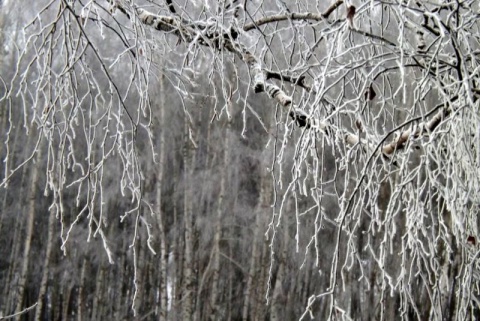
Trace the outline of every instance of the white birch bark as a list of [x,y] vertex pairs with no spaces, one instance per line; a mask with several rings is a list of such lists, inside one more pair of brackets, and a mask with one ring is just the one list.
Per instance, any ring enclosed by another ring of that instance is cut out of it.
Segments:
[[189,121],[188,117],[185,117],[184,128],[184,149],[183,153],[184,163],[184,231],[184,255],[183,266],[182,311],[182,319],[185,321],[190,321],[192,317],[194,300],[193,289],[194,276],[193,269],[194,260],[193,245],[193,206],[191,196],[191,183],[192,173],[195,162],[194,163],[195,153],[191,149]]
[[218,285],[219,281],[220,257],[220,240],[222,232],[222,218],[224,213],[224,209],[225,187],[228,173],[227,172],[230,155],[229,153],[230,147],[229,139],[231,122],[228,119],[225,134],[223,153],[223,163],[220,174],[220,188],[217,206],[217,215],[215,223],[213,246],[214,255],[213,258],[212,279],[210,303],[211,311],[209,317],[211,321],[217,320],[220,316],[216,315],[218,311],[217,300],[219,293],[219,289]]
[[263,243],[260,239],[263,219],[266,215],[269,208],[270,197],[270,181],[268,178],[269,173],[264,170],[260,176],[260,190],[258,203],[255,210],[255,218],[253,228],[253,232],[252,245],[249,265],[247,278],[244,293],[243,292],[244,301],[242,309],[242,321],[246,321],[251,319],[253,305],[251,300],[256,297],[254,294],[255,288],[261,286],[258,284],[254,287],[254,280],[261,265],[259,249]]
[[38,299],[37,300],[38,304],[35,311],[35,315],[34,320],[39,321],[41,317],[45,293],[46,291],[48,278],[50,271],[49,269],[50,265],[50,261],[52,250],[53,245],[55,216],[55,212],[52,208],[49,212],[49,216],[47,234],[47,238],[46,251],[44,259],[42,277],[40,284],[39,291]]
[[28,194],[27,222],[22,259],[22,266],[19,278],[17,302],[15,311],[17,313],[23,310],[24,291],[27,278],[29,262],[30,262],[30,250],[33,233],[33,229],[35,217],[36,209],[37,186],[39,174],[38,172],[42,155],[42,152],[40,144],[35,158],[37,163],[33,165],[31,177],[30,188]]
[[281,255],[279,256],[278,269],[273,288],[272,298],[271,305],[271,321],[277,321],[284,320],[285,316],[284,314],[287,295],[283,289],[283,283],[287,281],[285,280],[286,272],[286,268],[288,243],[289,238],[288,229],[288,225],[283,226],[283,234]]
[[158,96],[160,99],[159,103],[160,107],[159,110],[158,123],[160,130],[159,145],[157,170],[155,191],[156,189],[156,205],[155,212],[157,216],[157,223],[159,231],[160,253],[159,262],[160,260],[160,283],[159,294],[160,300],[159,305],[159,321],[163,321],[167,320],[167,313],[168,309],[167,304],[167,277],[168,255],[166,237],[166,233],[164,221],[164,214],[162,208],[162,193],[164,169],[166,157],[165,150],[165,123],[165,93],[164,89],[165,83],[164,76],[161,75],[158,86]]

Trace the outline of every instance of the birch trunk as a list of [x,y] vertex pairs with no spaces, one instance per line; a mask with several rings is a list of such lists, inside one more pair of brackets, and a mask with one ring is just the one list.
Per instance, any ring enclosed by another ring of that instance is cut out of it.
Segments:
[[287,259],[288,235],[288,226],[284,226],[283,240],[282,251],[279,261],[277,274],[275,280],[275,284],[273,290],[272,296],[271,313],[271,321],[275,321],[284,320],[284,308],[286,303],[287,303],[285,299],[286,295],[283,291],[283,282],[285,282],[285,263]]
[[[272,189],[271,181],[268,173],[264,172],[261,176],[260,200],[257,208],[255,228],[257,229],[256,234],[257,241],[255,247],[255,254],[252,254],[252,260],[250,265],[249,278],[250,285],[249,294],[250,308],[252,312],[250,314],[252,318],[248,318],[248,314],[245,314],[245,320],[264,320],[266,311],[265,298],[265,293],[268,269],[269,251],[269,247],[265,240],[262,240],[261,234],[264,218],[271,215],[271,197]],[[257,280],[254,284],[253,280]]]
[[[119,261],[119,270],[120,272],[117,278],[116,286],[114,288],[116,292],[113,313],[112,315],[115,320],[119,320],[125,315],[126,311],[124,303],[128,297],[128,289],[129,285],[125,286],[126,282],[125,281],[125,277],[127,277],[127,258],[125,255],[121,255]],[[123,251],[127,252],[128,246],[125,238],[123,238],[123,242],[121,248]]]
[[221,231],[222,222],[222,218],[224,211],[224,206],[225,188],[227,177],[227,172],[230,155],[229,154],[229,139],[231,122],[229,118],[227,122],[224,144],[224,153],[223,164],[220,175],[220,188],[217,207],[217,216],[215,226],[213,246],[213,270],[210,302],[211,312],[209,318],[213,321],[219,319],[218,312],[217,300],[219,293],[219,285],[218,287],[219,280],[220,258],[220,241],[222,230]]
[[[11,289],[17,288],[16,287],[18,280],[16,277],[19,264],[15,258],[20,257],[21,245],[22,229],[24,224],[24,220],[19,219],[14,222],[14,231],[13,240],[11,244],[11,253],[9,259],[10,263],[6,280],[7,280],[5,286],[3,290],[3,297],[6,298],[5,307],[5,312],[9,313],[15,309],[15,302],[16,296],[11,294]],[[18,206],[18,211],[21,211],[20,206]],[[21,191],[23,192],[23,187]]]
[[63,287],[62,285],[63,290],[63,294],[62,299],[63,297],[62,312],[62,320],[69,320],[70,315],[69,317],[70,308],[69,310],[70,305],[70,301],[72,292],[72,285],[70,281],[68,279],[67,273],[65,273],[64,278],[65,282]]
[[[14,225],[14,231],[13,240],[11,244],[10,262],[12,262],[9,266],[6,283],[4,287],[3,297],[6,298],[5,308],[8,313],[15,311],[15,301],[17,298],[18,291],[15,295],[11,295],[11,289],[17,288],[18,280],[18,272],[20,261],[16,258],[20,258],[22,232],[25,221],[24,219],[16,219]],[[27,172],[27,167],[25,166],[22,170],[21,178],[20,191],[19,190],[20,195],[25,195],[26,185],[25,181],[29,178]],[[16,150],[19,139],[18,139],[20,131],[24,127],[18,124],[15,132],[12,150]],[[15,211],[19,213],[23,210],[21,202],[17,202],[15,206]],[[5,208],[9,194],[5,192],[5,195],[2,208]],[[12,164],[15,162],[15,158],[19,155],[11,154],[13,155],[8,155]]]
[[[16,308],[16,313],[20,312],[23,308],[24,294],[28,271],[29,257],[35,217],[36,207],[35,209],[37,193],[38,173],[38,169],[41,160],[42,154],[41,146],[39,145],[35,159],[36,160],[34,164],[32,164],[32,170],[30,187],[28,195],[28,203],[27,222],[25,238],[23,255],[21,272],[19,278],[17,303]],[[19,320],[20,316],[15,319]]]
[[93,302],[92,306],[91,317],[92,320],[101,320],[101,311],[103,287],[104,278],[105,275],[103,267],[99,267],[99,269],[95,283],[95,289]]
[[135,298],[135,303],[134,301],[136,312],[136,317],[141,317],[143,310],[144,306],[143,306],[142,302],[144,302],[144,298],[146,290],[146,281],[145,283],[146,275],[146,268],[145,270],[146,265],[147,247],[142,241],[146,240],[140,239],[135,246],[137,247],[137,254],[136,261],[137,259],[136,270],[136,277],[137,289],[136,287],[137,292]]
[[193,217],[191,199],[191,174],[193,170],[194,159],[193,158],[194,153],[191,151],[189,133],[189,120],[187,116],[185,116],[184,129],[184,148],[183,152],[184,164],[184,225],[184,239],[185,245],[183,267],[183,281],[182,298],[183,302],[182,317],[184,321],[190,321],[192,316],[193,306],[193,283],[194,277],[192,268],[193,264]]
[[39,321],[41,317],[44,299],[46,291],[48,278],[49,274],[50,259],[53,245],[53,239],[55,216],[55,212],[52,208],[49,212],[48,230],[46,250],[43,270],[42,277],[39,289],[39,294],[37,300],[38,304],[36,308],[35,321]]
[[269,246],[264,240],[261,244],[261,253],[258,261],[258,265],[256,265],[257,274],[255,286],[255,291],[253,297],[253,313],[252,319],[257,321],[261,321],[265,319],[266,311],[266,296],[265,298],[266,290],[265,291],[268,277],[269,251]]
[[[78,321],[82,321],[84,320],[83,316],[83,312],[84,304],[83,295],[85,283],[85,277],[86,271],[87,261],[84,257],[80,274],[80,282],[78,292],[77,315],[77,319]],[[117,295],[121,296],[120,294]]]
[[160,252],[160,295],[159,293],[160,300],[159,321],[163,321],[167,320],[167,272],[168,256],[166,240],[166,234],[164,222],[164,214],[162,210],[162,198],[163,176],[165,160],[166,157],[165,152],[165,106],[164,77],[162,76],[159,82],[159,90],[158,97],[160,97],[159,120],[159,129],[161,127],[159,147],[159,156],[157,170],[157,176],[155,190],[156,188],[156,206],[155,210],[157,217],[157,222],[159,230]]
[[[171,306],[169,310],[174,311],[174,317],[179,318],[178,300],[177,300],[180,287],[180,277],[182,269],[179,267],[183,261],[179,259],[180,239],[179,233],[177,231],[179,226],[177,200],[178,193],[177,190],[177,184],[173,184],[173,210],[173,224],[174,228],[173,233],[172,242],[168,259],[169,269],[170,272],[167,276],[170,281],[171,279],[171,292],[169,296]],[[178,182],[178,169],[176,165],[173,170],[173,174],[174,182]],[[167,301],[167,306],[169,303]]]
[[[210,173],[213,169],[210,167],[213,162],[214,156],[210,156],[210,147],[212,144],[210,140],[212,128],[210,122],[207,128],[205,150],[205,157],[204,172],[202,176],[202,181],[206,182],[209,178]],[[199,277],[199,284],[197,288],[196,299],[197,302],[201,302],[204,286],[209,275],[212,263],[214,252],[214,248],[213,246],[210,254],[208,263],[203,272],[201,277]],[[205,213],[210,213],[210,202],[205,201],[209,191],[206,189],[202,189],[199,203],[201,207],[205,206]],[[200,304],[196,304],[195,314],[193,320],[195,321],[202,320],[202,311],[203,306]],[[202,118],[202,113],[200,113],[199,118],[199,122],[206,121],[208,122],[213,116],[212,111],[208,115],[208,119],[204,120]]]
[[[3,100],[0,104],[0,129],[3,133],[7,133],[8,120],[11,115],[9,108],[12,108],[12,102]],[[9,54],[9,59],[6,63],[4,60],[6,52],[6,47],[4,41],[4,32],[0,32],[0,40],[1,48],[3,48],[0,60],[0,67],[4,64],[8,66],[15,66],[17,57],[13,54]],[[13,146],[11,150],[15,152],[18,141],[19,134],[24,128],[19,123],[15,130],[15,135],[13,136],[14,142]],[[1,16],[0,25],[0,30],[4,30],[5,19],[11,12],[11,8],[1,8],[2,4],[0,7],[4,12]],[[5,144],[0,144],[0,159],[4,160],[8,156],[17,156],[15,155],[3,155],[8,153],[5,150]],[[14,34],[9,36],[11,39],[11,43],[18,43],[18,39],[21,33],[19,32],[14,32]],[[6,211],[2,210],[0,214],[0,231],[2,230],[4,215]],[[4,209],[7,201],[7,197],[8,193],[4,192],[4,198],[2,201],[2,209]],[[14,19],[17,27],[19,23],[19,19]],[[12,30],[18,30],[16,27]],[[22,170],[23,174],[26,170]],[[4,172],[7,173],[8,169]]]
[[260,263],[259,250],[260,241],[259,238],[261,228],[262,216],[266,214],[265,212],[268,208],[269,197],[267,184],[269,183],[265,172],[260,177],[260,191],[259,200],[255,210],[255,222],[253,228],[253,234],[251,256],[246,283],[245,289],[243,294],[244,300],[242,311],[242,321],[247,321],[249,318],[252,302],[253,281]]

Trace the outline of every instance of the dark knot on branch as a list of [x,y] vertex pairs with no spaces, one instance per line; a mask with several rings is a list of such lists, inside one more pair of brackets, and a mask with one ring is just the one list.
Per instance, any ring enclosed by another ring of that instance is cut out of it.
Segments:
[[308,130],[311,126],[310,119],[309,119],[307,114],[304,112],[300,110],[293,110],[291,111],[290,111],[289,115],[295,122],[299,127],[306,127]]

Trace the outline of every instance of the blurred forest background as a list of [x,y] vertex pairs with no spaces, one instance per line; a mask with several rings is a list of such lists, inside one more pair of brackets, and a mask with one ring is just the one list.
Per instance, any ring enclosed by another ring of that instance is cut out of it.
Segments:
[[[273,279],[269,280],[270,248],[265,235],[272,211],[273,198],[272,175],[268,170],[272,163],[272,137],[258,121],[252,121],[249,114],[242,115],[243,107],[232,101],[229,114],[215,115],[214,106],[226,104],[215,97],[215,89],[207,86],[208,64],[198,60],[197,86],[187,86],[186,90],[195,91],[195,99],[183,104],[169,82],[161,76],[150,84],[152,109],[151,122],[155,129],[151,147],[145,132],[139,131],[135,144],[143,174],[141,185],[142,197],[155,208],[144,207],[137,213],[125,215],[132,207],[131,200],[121,195],[119,178],[123,171],[118,161],[108,162],[102,172],[103,188],[102,192],[104,231],[112,257],[110,262],[101,238],[87,233],[90,222],[85,213],[73,230],[63,252],[61,236],[65,233],[51,204],[54,194],[48,191],[45,173],[49,169],[48,152],[43,145],[32,161],[11,178],[8,189],[1,189],[2,205],[0,231],[2,253],[0,264],[2,291],[0,302],[2,313],[6,315],[40,302],[34,311],[22,316],[24,320],[156,320],[163,312],[168,320],[181,320],[186,299],[192,300],[191,320],[267,319],[271,309],[275,306],[279,320],[293,318],[304,310],[308,296],[321,287],[321,276],[309,261],[305,269],[298,270],[304,258],[303,253],[295,253],[291,240],[294,221],[286,217],[290,221],[281,238],[282,265],[280,279],[276,281],[279,266],[275,263]],[[22,113],[16,113],[12,122],[15,127],[10,153],[13,164],[30,157],[38,142],[38,129],[33,128],[26,136]],[[28,10],[19,2],[2,9],[3,41],[13,45],[12,39],[42,6],[32,5]],[[63,193],[62,219],[67,227],[83,209],[78,204],[77,188],[67,188]],[[3,46],[2,73],[3,79],[12,79],[16,62],[15,48]],[[268,100],[251,97],[248,102],[261,117],[273,123]],[[129,79],[122,74],[124,67],[120,65],[115,72],[117,85],[125,87]],[[8,130],[9,108],[4,103],[1,112],[3,134]],[[275,305],[266,305],[267,283],[275,289]],[[86,141],[80,138],[79,153],[87,151]],[[153,238],[150,245],[144,224],[149,224]],[[119,45],[113,43],[105,48],[115,55]],[[186,284],[186,273],[191,273],[192,283]],[[103,146],[99,144],[92,147],[94,154]],[[99,91],[108,91],[108,83],[104,83]],[[179,59],[173,54],[162,59]],[[3,158],[8,153],[1,144]],[[138,220],[139,230],[132,228]],[[156,256],[149,250],[149,246],[155,249]],[[230,82],[236,82],[232,71]],[[22,108],[14,102],[11,108]],[[325,241],[333,236],[325,233]],[[134,318],[133,304],[138,318]],[[249,88],[244,86],[241,95]]]
[[[198,26],[212,22],[243,28],[237,42],[243,41],[272,74],[265,82],[274,80],[306,114],[286,113],[277,97],[253,93],[255,70],[232,52],[216,49],[220,44],[188,35],[190,28],[180,32],[150,28],[132,1],[12,1],[3,0],[0,13],[1,37],[0,74],[2,78],[0,112],[2,186],[0,203],[0,318],[32,308],[14,317],[18,320],[370,320],[472,320],[480,317],[478,232],[479,180],[479,120],[477,94],[478,34],[468,47],[449,27],[461,20],[456,14],[460,11],[465,17],[463,28],[477,31],[477,1],[464,1],[466,6],[379,1],[358,1],[355,21],[349,27],[345,1],[247,1],[186,1],[139,1],[135,4],[159,15],[183,17],[180,23]],[[250,28],[261,30],[254,38],[246,38],[249,23],[271,15],[286,15],[284,19]],[[411,15],[423,32],[403,31],[407,20],[399,14]],[[304,17],[296,19],[290,12],[325,13],[313,22]],[[448,59],[467,47],[462,64]],[[392,134],[406,134],[403,143],[391,143]],[[301,123],[307,116],[311,119],[325,119],[325,123]],[[291,75],[303,76],[313,84],[309,91],[306,82]],[[370,147],[386,145],[382,153]],[[474,92],[463,100],[462,90]],[[417,130],[422,122],[429,134]],[[314,37],[307,30],[321,30]],[[239,11],[243,24],[235,20]],[[431,122],[440,110],[439,121]]]

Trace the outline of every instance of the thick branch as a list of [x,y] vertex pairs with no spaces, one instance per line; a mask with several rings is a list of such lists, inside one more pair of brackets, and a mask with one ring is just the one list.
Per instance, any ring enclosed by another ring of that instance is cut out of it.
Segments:
[[[430,133],[431,132],[440,125],[441,121],[447,117],[451,112],[452,109],[445,104],[439,104],[428,113],[427,115],[408,120],[386,135],[383,141],[390,135],[396,132],[407,125],[434,114],[434,116],[430,120],[420,123],[415,130],[409,129],[404,131],[400,133],[398,137],[388,144],[382,148],[382,153],[387,155],[391,155],[397,150],[401,149],[405,146],[407,142],[413,138],[417,138],[426,133]],[[456,96],[450,101],[452,102],[458,99],[458,96]]]
[[270,70],[266,70],[266,79],[276,79],[282,81],[286,81],[299,86],[303,88],[307,91],[309,92],[313,89],[312,88],[309,84],[306,83],[304,75],[297,77],[285,75],[279,72],[275,72]]
[[394,47],[398,46],[394,43],[382,37],[362,30],[356,29],[352,29],[353,32],[357,33],[366,37],[382,41],[389,45],[393,47]]
[[[189,28],[185,27],[185,22],[176,18],[156,15],[142,9],[137,9],[138,18],[145,24],[151,26],[157,30],[167,32],[173,32],[187,42],[191,42],[197,39],[215,40],[209,42],[199,41],[203,45],[209,45],[219,50],[225,48],[238,56],[248,65],[254,81],[254,89],[255,93],[265,92],[278,103],[289,111],[289,115],[299,127],[305,127],[309,128],[313,126],[317,129],[324,130],[330,126],[326,123],[321,121],[313,123],[307,114],[293,105],[292,98],[278,86],[268,81],[268,79],[276,79],[288,81],[299,85],[310,91],[311,87],[304,83],[304,77],[289,77],[276,72],[264,70],[258,58],[250,52],[241,44],[233,41],[231,34],[215,31],[210,33],[204,31],[209,27],[203,24],[199,25],[188,23]],[[435,129],[451,110],[443,105],[438,106],[430,113],[422,118],[415,119],[401,125],[385,136],[380,145],[391,135],[410,123],[427,117],[437,110],[442,109],[430,120],[420,124],[415,131],[409,130],[403,131],[396,139],[382,148],[381,152],[386,155],[390,155],[396,150],[403,147],[409,139],[418,137],[426,131],[429,132]],[[324,19],[344,1],[337,1],[323,14],[297,14],[289,15],[300,19],[304,19],[309,17],[313,19]],[[353,28],[353,31],[368,37],[380,40],[392,46],[397,45],[383,38]],[[354,145],[359,142],[359,138],[356,134],[346,133],[345,140],[347,144]],[[266,21],[272,17],[259,21]],[[249,30],[248,26],[243,30]]]
[[275,15],[262,18],[244,26],[243,31],[249,31],[255,29],[262,25],[275,22],[290,20],[308,20],[321,21],[327,19],[330,15],[332,13],[345,1],[342,0],[338,0],[330,6],[324,13],[319,14],[307,12],[308,13],[295,13],[280,15]]
[[[201,24],[187,23],[190,27],[187,29],[184,22],[176,18],[157,15],[142,9],[137,9],[137,14],[141,22],[157,30],[167,32],[172,32],[186,42],[192,42],[198,38],[200,44],[210,46],[220,50],[224,48],[240,57],[248,66],[253,76],[254,82],[254,90],[256,93],[265,92],[272,98],[276,100],[279,104],[287,108],[291,111],[293,110],[293,114],[290,114],[293,120],[299,121],[299,113],[295,108],[291,106],[293,100],[284,91],[274,84],[269,83],[265,77],[265,73],[259,60],[241,44],[237,42],[233,43],[234,37],[231,33],[223,33],[216,31],[206,32],[208,26]],[[304,121],[300,121],[299,125],[302,124],[306,125],[306,116],[303,114]]]
[[184,28],[182,22],[177,18],[157,15],[147,11],[143,9],[137,9],[138,18],[145,24],[152,27],[157,30],[167,32],[174,32],[178,36],[184,38],[187,42],[191,42],[193,39],[193,35]]

